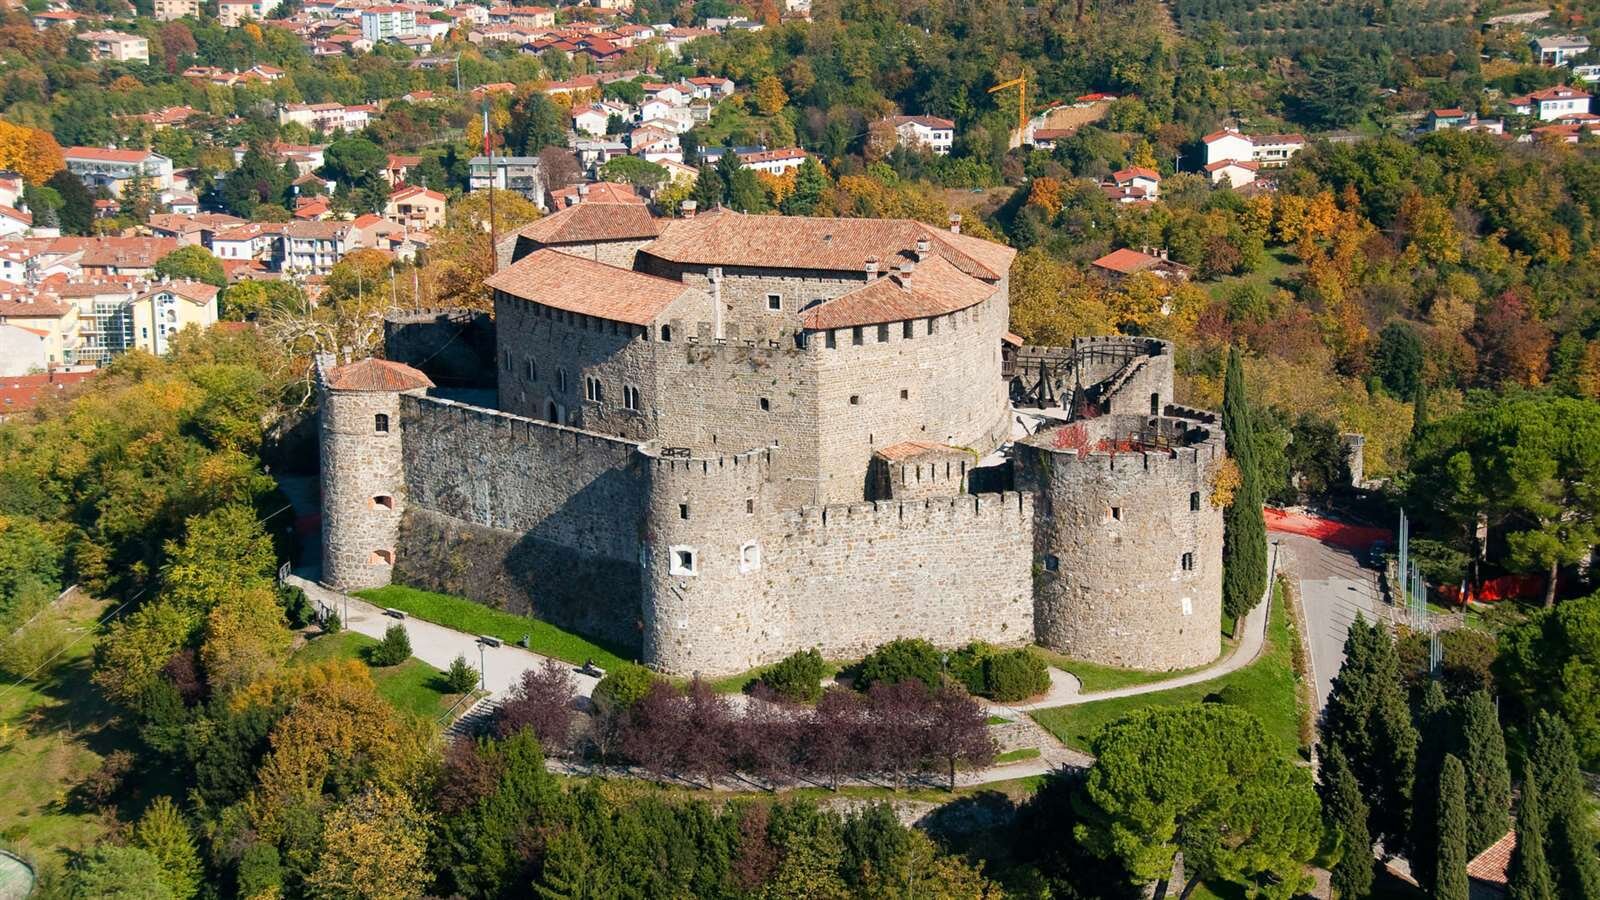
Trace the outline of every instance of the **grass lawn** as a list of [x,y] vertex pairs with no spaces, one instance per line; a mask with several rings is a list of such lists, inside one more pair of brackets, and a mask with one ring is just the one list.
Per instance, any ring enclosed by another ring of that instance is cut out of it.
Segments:
[[[1075,659],[1040,646],[1030,646],[1029,650],[1049,665],[1067,672],[1079,679],[1082,693],[1090,693],[1150,683],[1176,677],[1213,664],[1209,663],[1184,670],[1157,672],[1129,669],[1103,665]],[[1237,640],[1224,636],[1222,643],[1222,651],[1219,658],[1226,658],[1237,646]]]
[[1275,589],[1266,645],[1260,657],[1251,665],[1215,680],[1165,691],[1071,706],[1048,708],[1031,713],[1037,722],[1069,746],[1086,751],[1092,736],[1103,726],[1136,709],[1199,702],[1209,695],[1229,689],[1234,703],[1256,714],[1261,720],[1270,738],[1281,745],[1285,753],[1295,755],[1299,750],[1299,712],[1292,658],[1293,637],[1284,605],[1284,595],[1280,587]]
[[[726,676],[711,681],[710,685],[714,692],[728,694],[741,693],[771,665],[764,665],[734,675]],[[851,665],[851,661],[837,660],[824,660],[823,682],[831,682],[845,666]]]
[[995,759],[995,764],[1003,764],[1037,758],[1042,754],[1038,747],[1024,747],[998,754]]
[[1224,277],[1205,285],[1212,298],[1216,300],[1225,300],[1234,289],[1242,285],[1259,285],[1270,292],[1288,286],[1289,279],[1298,274],[1304,266],[1288,248],[1267,249],[1261,264],[1256,271],[1244,275]]
[[90,848],[102,840],[107,829],[105,820],[71,800],[72,788],[98,768],[104,755],[119,749],[135,749],[135,736],[120,727],[121,719],[91,683],[93,639],[88,637],[109,603],[75,595],[62,602],[56,612],[75,641],[58,661],[59,665],[37,680],[15,684],[16,676],[7,675],[0,683],[0,842],[46,865],[64,863],[68,852]]
[[418,618],[466,633],[491,635],[511,644],[516,644],[526,634],[529,638],[528,650],[581,666],[588,659],[609,670],[630,659],[617,651],[543,621],[491,608],[467,599],[399,585],[386,587],[359,591],[355,594],[381,607],[398,609]]
[[[399,665],[390,667],[371,667],[371,674],[378,691],[389,703],[402,712],[430,720],[437,719],[450,708],[462,695],[450,693],[442,672],[413,656]],[[300,649],[291,660],[290,665],[308,665],[331,659],[357,659],[365,661],[370,648],[380,643],[375,639],[352,631],[343,631],[336,634],[317,637]]]

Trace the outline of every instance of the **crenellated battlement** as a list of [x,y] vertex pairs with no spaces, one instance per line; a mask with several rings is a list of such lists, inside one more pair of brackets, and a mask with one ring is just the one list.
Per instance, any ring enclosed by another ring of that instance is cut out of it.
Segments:
[[778,447],[761,447],[735,454],[720,454],[709,456],[694,456],[689,448],[664,447],[659,442],[651,441],[638,445],[638,453],[646,459],[654,473],[673,475],[699,475],[710,477],[747,474],[751,469],[760,470],[763,474],[770,471]]
[[908,528],[927,525],[965,522],[979,528],[983,523],[1032,516],[1033,494],[1024,492],[1009,491],[1001,494],[962,495],[898,501],[894,500],[819,506],[806,506],[782,511],[780,521],[782,527],[796,531],[821,531],[862,526]]

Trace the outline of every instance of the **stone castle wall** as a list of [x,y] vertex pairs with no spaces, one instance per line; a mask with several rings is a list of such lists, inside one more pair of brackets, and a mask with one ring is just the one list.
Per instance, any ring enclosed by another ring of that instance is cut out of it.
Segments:
[[322,507],[323,582],[341,591],[383,586],[390,582],[394,555],[399,544],[399,524],[406,505],[407,493],[404,481],[403,450],[399,393],[322,391],[320,439]]
[[[1018,489],[1038,492],[1040,507],[1034,528],[1035,573],[1035,627],[1040,642],[1069,655],[1101,664],[1160,670],[1185,668],[1210,662],[1220,653],[1222,509],[1211,504],[1212,479],[1225,457],[1220,431],[1189,432],[1187,446],[1122,452],[1053,448],[1051,431],[1014,446]],[[1126,416],[1110,416],[1090,421],[1098,426],[1095,436],[1116,436],[1156,423],[1169,434],[1189,430],[1193,423]]]

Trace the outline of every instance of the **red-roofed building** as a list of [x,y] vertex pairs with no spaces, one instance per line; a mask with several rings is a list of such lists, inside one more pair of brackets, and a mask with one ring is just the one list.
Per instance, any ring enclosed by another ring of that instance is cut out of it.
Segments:
[[1093,261],[1092,266],[1102,274],[1115,280],[1119,280],[1141,272],[1148,272],[1159,277],[1182,281],[1188,280],[1192,274],[1190,267],[1169,260],[1164,249],[1153,254],[1144,250],[1134,250],[1130,248],[1120,248]]
[[40,401],[49,396],[64,396],[67,389],[91,378],[96,374],[94,370],[55,370],[44,373],[0,377],[0,421],[33,409]]

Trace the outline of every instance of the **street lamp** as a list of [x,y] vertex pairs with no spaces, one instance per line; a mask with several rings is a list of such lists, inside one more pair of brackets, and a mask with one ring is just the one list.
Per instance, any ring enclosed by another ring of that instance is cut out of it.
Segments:
[[480,651],[480,689],[487,691],[486,680],[485,651],[485,645],[481,638],[477,641]]

